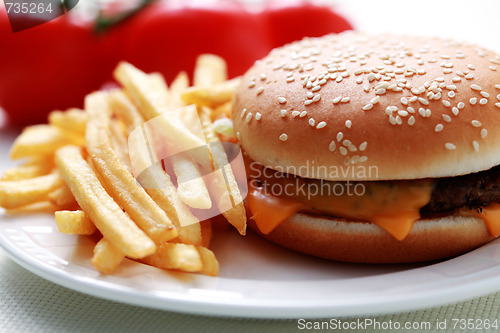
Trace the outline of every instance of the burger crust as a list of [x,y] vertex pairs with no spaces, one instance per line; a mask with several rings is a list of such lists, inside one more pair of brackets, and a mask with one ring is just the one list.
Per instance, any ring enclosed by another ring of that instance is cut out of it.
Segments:
[[455,215],[420,220],[414,223],[413,227],[407,237],[402,241],[397,240],[376,225],[365,222],[353,222],[340,219],[301,213],[297,213],[281,224],[270,233],[266,235],[259,232],[255,223],[251,221],[249,226],[268,240],[295,251],[331,260],[360,263],[407,263],[428,261],[452,257],[473,250],[495,238],[490,235],[483,220],[479,218]]
[[[244,76],[235,94],[233,106],[233,122],[242,147],[249,157],[267,167],[304,177],[331,180],[377,180],[430,178],[455,176],[485,170],[500,164],[500,132],[496,128],[500,122],[500,56],[491,51],[470,44],[438,39],[388,35],[372,36],[350,32],[341,34],[302,40],[274,50],[270,55],[255,64]],[[371,167],[370,172],[339,172],[358,166]],[[329,75],[325,81],[319,80],[320,74]]]

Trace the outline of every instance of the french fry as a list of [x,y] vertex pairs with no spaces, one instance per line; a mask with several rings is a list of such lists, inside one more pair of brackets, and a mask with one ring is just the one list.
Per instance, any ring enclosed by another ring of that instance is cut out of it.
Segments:
[[199,155],[194,156],[196,160],[208,164],[207,158],[199,149],[193,149],[205,145],[204,139],[192,133],[180,120],[175,117],[169,117],[169,114],[164,113],[169,109],[166,100],[163,96],[163,86],[158,84],[158,80],[151,80],[149,76],[136,68],[130,64],[123,62],[119,64],[114,73],[116,79],[124,86],[127,93],[132,99],[138,107],[144,119],[149,120],[155,118],[155,124],[171,145],[175,146],[180,151],[189,151]]
[[92,235],[96,230],[94,223],[88,218],[85,212],[79,210],[77,211],[59,211],[55,212],[55,221],[58,228],[59,232],[67,234],[76,235]]
[[24,180],[46,175],[53,170],[54,166],[49,163],[45,164],[36,164],[28,163],[23,165],[22,165],[8,169],[2,174],[0,181],[11,181]]
[[[245,235],[246,231],[246,212],[241,195],[239,187],[222,145],[211,125],[210,118],[210,111],[203,107],[200,117],[206,138],[210,144],[211,152],[215,170],[221,170],[223,174],[224,178],[218,177],[215,174],[212,178],[211,189],[213,194],[217,197],[216,201],[221,212],[228,221],[231,224],[238,230],[240,234]],[[233,208],[227,209],[227,202],[231,202]]]
[[189,209],[180,199],[176,189],[169,176],[163,169],[161,163],[157,162],[157,158],[153,152],[148,152],[146,138],[142,131],[134,131],[129,138],[129,147],[130,157],[135,169],[143,170],[137,177],[139,182],[158,205],[161,208],[166,212],[178,230],[178,240],[184,243],[198,245],[202,242],[199,220],[193,215]]
[[201,54],[197,59],[194,74],[194,85],[202,87],[205,86],[211,86],[218,83],[221,83],[227,80],[227,67],[226,63],[223,58],[215,55],[209,54]]
[[71,133],[84,137],[86,128],[87,114],[83,110],[77,109],[70,109],[66,111],[54,111],[49,114],[49,124],[60,129],[65,130]]
[[182,154],[178,154],[170,157],[170,161],[177,177],[178,187],[178,194],[182,201],[191,207],[201,209],[209,209],[212,205],[210,195],[202,177],[202,175],[194,163],[189,157]]
[[217,276],[217,275],[219,271],[219,264],[213,252],[207,248],[202,246],[197,246],[196,249],[197,249],[201,259],[203,268],[198,272],[200,273],[211,276]]
[[201,256],[196,247],[197,246],[178,243],[167,243],[160,245],[155,253],[142,259],[144,263],[163,269],[170,269],[188,272],[200,272],[203,268],[203,264]]
[[199,106],[206,106],[211,108],[215,108],[231,101],[235,90],[240,83],[241,79],[239,77],[231,80],[212,85],[204,86],[195,86],[187,89],[181,94],[182,100],[185,104],[195,104]]
[[5,211],[7,215],[33,214],[53,214],[61,208],[53,204],[49,201],[42,201],[11,209],[6,209]]
[[110,242],[103,237],[96,245],[94,249],[94,254],[91,260],[92,264],[96,267],[99,272],[103,274],[112,274],[123,260],[125,257],[124,253],[117,248]]
[[189,86],[189,78],[186,72],[180,72],[176,77],[171,84],[170,88],[168,91],[167,106],[169,110],[174,110],[182,107],[185,105],[181,97],[183,93]]
[[111,121],[109,124],[109,136],[111,143],[111,145],[115,153],[119,160],[126,168],[131,174],[132,170],[128,150],[127,140],[122,130],[116,121]]
[[84,145],[84,141],[76,140],[74,136],[67,136],[64,131],[56,127],[49,125],[35,125],[26,128],[20,136],[15,141],[11,149],[10,156],[13,160],[44,155],[52,154],[59,148],[68,144],[79,145]]
[[130,100],[125,94],[122,90],[118,89],[113,91],[109,95],[109,104],[111,109],[113,113],[119,117],[124,123],[127,128],[127,134],[132,133],[134,129],[138,128],[140,126],[144,123],[144,120],[134,104]]
[[63,208],[70,207],[78,205],[72,193],[68,186],[64,183],[61,184],[61,185],[49,193],[48,196],[49,201],[56,205],[60,207],[65,207]]
[[109,123],[110,112],[106,93],[98,92],[87,96],[85,102],[85,108],[89,115],[89,120],[87,124],[87,149],[94,165],[103,180],[103,186],[113,197],[116,201],[129,215],[142,230],[158,244],[164,243],[178,236],[176,229],[164,211],[159,207],[136,181],[132,175],[120,162],[112,148],[107,130]]
[[43,201],[47,201],[50,192],[62,184],[62,180],[58,173],[54,173],[47,175],[29,179],[9,181],[0,181],[0,207],[11,209],[20,207]]
[[75,146],[67,146],[59,149],[56,153],[56,163],[63,179],[70,189],[81,208],[94,223],[103,235],[110,242],[127,256],[138,259],[154,253],[156,249],[154,242],[141,230],[109,195],[102,186],[93,170],[83,158],[80,148]]

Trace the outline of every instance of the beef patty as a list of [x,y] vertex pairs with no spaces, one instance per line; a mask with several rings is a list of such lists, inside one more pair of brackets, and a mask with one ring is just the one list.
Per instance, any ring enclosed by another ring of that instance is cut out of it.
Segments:
[[430,202],[426,206],[422,207],[421,212],[423,216],[433,213],[447,212],[464,207],[481,207],[493,202],[500,201],[500,166],[496,166],[488,170],[461,176],[442,178],[436,179]]

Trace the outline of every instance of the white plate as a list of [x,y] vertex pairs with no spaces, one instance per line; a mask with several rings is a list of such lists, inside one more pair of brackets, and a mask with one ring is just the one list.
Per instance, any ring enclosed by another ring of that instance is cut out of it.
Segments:
[[[355,316],[405,311],[446,304],[500,291],[500,239],[468,254],[440,263],[415,265],[360,265],[336,263],[313,258],[288,251],[250,234],[243,238],[231,230],[216,234],[213,240],[213,249],[220,262],[221,270],[217,278],[199,275],[168,272],[127,260],[113,276],[104,276],[97,273],[90,263],[94,242],[91,238],[65,235],[58,232],[52,216],[42,215],[7,216],[0,210],[0,245],[13,260],[32,272],[46,279],[71,289],[106,299],[142,306],[187,313],[228,316],[271,318],[312,318],[342,316]],[[0,172],[12,163],[8,161],[7,152],[15,134],[1,130],[0,135]]]
[[214,277],[168,272],[127,260],[113,276],[104,276],[97,273],[90,263],[94,241],[88,237],[79,237],[60,234],[55,227],[53,218],[48,216],[32,216],[10,217],[3,215],[0,219],[0,244],[16,262],[39,276],[66,287],[102,298],[142,306],[187,313],[227,316],[270,318],[304,318],[365,315],[404,311],[445,304],[494,292],[500,289],[500,242],[496,241],[463,256],[439,263],[423,265],[385,265],[381,266],[342,264],[312,258],[284,250],[252,235],[244,239],[232,232],[223,232],[214,239],[214,250],[220,261],[221,269],[219,277]]

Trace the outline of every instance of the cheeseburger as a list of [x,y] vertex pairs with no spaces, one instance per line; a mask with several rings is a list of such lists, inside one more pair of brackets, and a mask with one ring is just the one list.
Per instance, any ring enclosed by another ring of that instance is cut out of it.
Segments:
[[350,32],[302,40],[274,50],[265,58],[257,62],[244,76],[235,94],[232,115],[237,136],[245,155],[249,187],[248,204],[252,218],[251,227],[269,240],[294,250],[319,257],[350,262],[383,263],[417,262],[450,257],[475,249],[500,235],[500,139],[500,55],[475,45],[443,39],[385,35],[372,36]]

